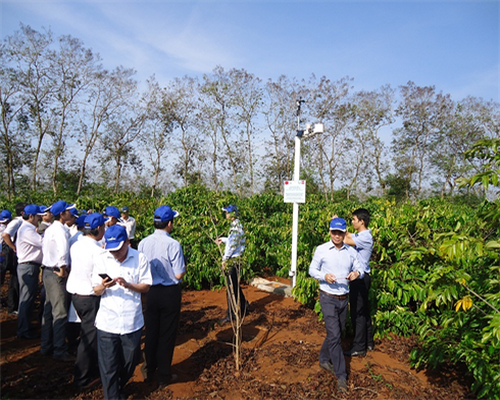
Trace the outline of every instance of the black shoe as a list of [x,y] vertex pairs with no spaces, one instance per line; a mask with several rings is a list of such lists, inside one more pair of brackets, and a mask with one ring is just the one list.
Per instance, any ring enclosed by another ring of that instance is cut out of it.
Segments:
[[373,351],[374,349],[374,345],[368,345],[367,348],[368,351]]
[[348,351],[346,351],[345,350],[344,355],[350,357],[355,357],[359,356],[362,357],[366,356],[366,351],[353,351],[352,349]]
[[347,393],[347,387],[346,380],[344,379],[339,379],[337,385],[337,390],[342,393]]
[[40,338],[40,335],[34,332],[26,332],[26,333],[19,335],[16,336],[20,339],[24,339],[31,340]]
[[65,353],[58,355],[54,354],[52,358],[57,361],[70,362],[75,362],[77,357],[73,356],[67,352]]
[[334,375],[335,375],[335,373],[333,365],[329,362],[320,362],[319,364],[320,368],[321,368],[326,371]]
[[173,383],[174,383],[178,381],[178,377],[176,374],[172,374],[170,380],[167,382],[159,382],[158,387],[158,389],[162,389]]

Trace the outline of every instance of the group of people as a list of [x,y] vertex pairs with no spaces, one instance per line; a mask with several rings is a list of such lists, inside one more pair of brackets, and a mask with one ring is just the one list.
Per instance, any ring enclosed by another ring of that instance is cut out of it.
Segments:
[[[60,200],[48,207],[21,203],[17,205],[15,219],[7,209],[0,213],[0,230],[3,243],[0,261],[11,274],[9,293],[9,312],[17,315],[17,337],[24,339],[38,338],[32,327],[33,310],[38,291],[40,271],[43,283],[41,298],[43,305],[41,337],[41,352],[59,361],[75,361],[74,384],[77,388],[88,388],[101,380],[106,399],[121,398],[125,387],[141,357],[140,348],[142,330],[145,325],[145,361],[141,369],[146,381],[157,383],[161,388],[177,380],[171,369],[181,306],[181,281],[186,272],[186,263],[181,244],[170,236],[179,213],[165,204],[156,209],[153,216],[154,233],[141,240],[135,250],[135,221],[129,214],[128,208],[106,207],[103,213],[78,211],[76,205]],[[348,233],[345,219],[334,216],[329,224],[330,241],[316,248],[309,270],[309,275],[319,281],[321,306],[327,333],[319,354],[319,366],[338,377],[338,390],[345,391],[347,375],[344,356],[363,356],[374,347],[368,294],[371,282],[369,261],[374,243],[369,227],[370,215],[366,208],[353,211],[352,223],[356,233]],[[228,306],[226,317],[221,322],[233,321],[237,312],[241,316],[248,312],[249,305],[239,284],[238,266],[245,247],[245,237],[236,205],[222,208],[231,222],[229,236],[218,238],[215,243],[225,245],[221,268],[227,276]],[[80,329],[76,360],[68,351],[68,316],[72,307]],[[349,304],[354,336],[352,348],[342,353],[341,342]],[[18,285],[18,308],[14,310],[16,281]],[[144,313],[141,299],[144,294],[146,301]]]
[[[41,323],[41,353],[62,361],[75,362],[74,385],[78,388],[88,388],[101,380],[106,399],[122,398],[122,391],[140,359],[140,341],[145,320],[147,325],[145,353],[149,379],[156,379],[160,385],[170,383],[173,377],[170,368],[180,310],[180,282],[186,271],[185,261],[180,244],[170,237],[174,219],[178,214],[166,205],[158,208],[153,215],[156,232],[139,243],[140,252],[131,246],[135,232],[135,220],[128,215],[128,208],[106,207],[103,213],[87,212],[80,214],[74,204],[59,201],[47,207],[30,204],[18,204],[15,219],[7,209],[0,213],[0,225],[2,241],[2,265],[15,259],[16,263],[10,280],[14,287],[17,280],[19,294],[16,309],[10,314],[17,314],[17,336],[22,339],[34,339],[40,336],[32,329],[33,311],[38,291],[40,274],[43,282],[42,294],[43,312]],[[68,320],[71,308],[74,308],[80,328],[76,359],[68,351]],[[145,318],[140,297],[151,289],[151,296],[147,296]],[[162,287],[167,287],[168,297],[164,298]],[[167,301],[175,297],[176,302]],[[11,302],[16,303],[14,294]]]
[[[41,353],[60,361],[75,362],[74,385],[80,389],[88,389],[101,380],[105,399],[123,398],[123,389],[141,358],[140,345],[143,327],[145,327],[145,359],[142,370],[145,380],[163,387],[175,381],[177,377],[171,370],[181,306],[181,281],[186,272],[186,263],[181,244],[170,235],[174,228],[174,220],[180,214],[165,204],[156,209],[153,216],[154,233],[141,240],[135,250],[135,221],[129,214],[128,208],[106,207],[103,213],[78,211],[75,204],[59,201],[48,207],[22,203],[16,206],[16,218],[7,210],[0,212],[0,228],[2,241],[1,264],[6,265],[16,260],[10,280],[19,287],[18,307],[10,314],[17,314],[17,336],[22,339],[34,339],[40,337],[32,328],[33,311],[41,276],[43,283],[41,301],[43,305],[41,337]],[[244,249],[244,232],[236,217],[237,207],[231,205],[223,209],[233,222],[229,237],[216,239],[218,244],[226,243],[222,266],[236,290],[245,309],[248,305],[233,273],[232,262],[241,255]],[[79,342],[75,358],[68,351],[69,322],[76,321],[79,325]],[[143,311],[142,298],[144,294],[146,303]]]
[[[373,333],[370,313],[369,298],[369,291],[371,283],[369,260],[371,256],[373,245],[373,238],[369,228],[370,214],[368,210],[361,208],[354,211],[352,217],[352,223],[355,233],[348,232],[346,221],[335,215],[332,219],[329,226],[330,240],[316,248],[309,270],[310,276],[318,280],[320,289],[320,303],[326,330],[326,337],[320,350],[319,361],[320,367],[336,376],[338,391],[347,391],[345,356],[353,357],[366,355],[366,352],[374,349]],[[343,352],[341,345],[342,334],[344,330],[347,316],[348,308],[350,308],[351,321],[354,331],[354,339],[351,350]]]

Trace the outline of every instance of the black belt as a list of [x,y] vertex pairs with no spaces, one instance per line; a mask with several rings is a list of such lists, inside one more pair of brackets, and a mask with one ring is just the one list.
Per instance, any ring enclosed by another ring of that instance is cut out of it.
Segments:
[[320,292],[330,297],[332,297],[341,300],[346,300],[348,298],[348,294],[338,295],[329,293],[325,291],[321,290],[320,291]]
[[94,297],[98,297],[100,296],[94,295],[82,295],[74,293],[73,292],[72,296],[84,297],[85,298]]
[[41,264],[41,263],[34,262],[28,261],[29,262],[18,263],[21,264],[28,264],[33,265],[39,267],[43,266]]

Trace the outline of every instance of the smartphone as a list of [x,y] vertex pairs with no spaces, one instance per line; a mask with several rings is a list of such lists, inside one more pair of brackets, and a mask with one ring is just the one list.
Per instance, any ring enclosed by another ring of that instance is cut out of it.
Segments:
[[112,280],[112,279],[108,274],[104,273],[99,273],[101,274],[97,274],[103,279],[107,279]]

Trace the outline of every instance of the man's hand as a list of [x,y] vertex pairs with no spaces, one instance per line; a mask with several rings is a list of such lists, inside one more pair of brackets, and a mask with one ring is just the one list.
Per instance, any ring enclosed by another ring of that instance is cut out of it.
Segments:
[[330,284],[334,283],[335,281],[336,283],[336,276],[333,274],[328,273],[326,274],[325,275],[325,281]]
[[67,271],[66,266],[63,266],[58,269],[60,270],[53,269],[53,273],[62,278],[64,278],[68,276],[68,272]]
[[348,280],[351,281],[356,280],[360,275],[359,271],[352,271],[352,273],[351,271],[347,277]]
[[118,283],[121,286],[128,289],[129,287],[130,289],[130,285],[124,278],[120,277],[118,277],[114,279],[114,282]]
[[225,271],[226,261],[222,261],[222,270]]
[[116,283],[115,280],[111,279],[107,277],[107,278],[102,279],[102,285],[105,289],[113,286],[117,284]]

